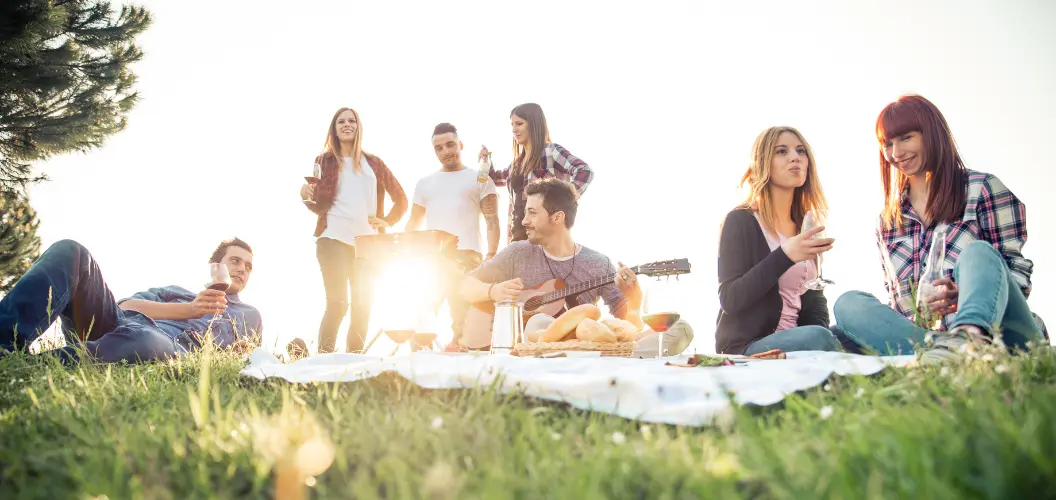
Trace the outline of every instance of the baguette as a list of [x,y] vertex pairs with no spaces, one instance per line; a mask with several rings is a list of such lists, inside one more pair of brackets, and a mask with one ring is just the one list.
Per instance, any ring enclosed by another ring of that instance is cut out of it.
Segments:
[[560,341],[567,335],[574,332],[581,321],[588,318],[596,321],[600,318],[601,314],[600,308],[593,304],[582,304],[568,310],[560,316],[544,330],[540,340],[542,342],[556,342]]
[[536,331],[529,332],[526,336],[528,342],[539,342],[545,330],[534,330]]
[[631,322],[616,318],[607,318],[600,321],[600,323],[608,327],[616,336],[619,342],[632,342],[638,340],[638,330]]
[[593,319],[587,318],[580,322],[576,329],[576,336],[579,340],[603,343],[614,343],[618,340],[615,333],[605,325]]

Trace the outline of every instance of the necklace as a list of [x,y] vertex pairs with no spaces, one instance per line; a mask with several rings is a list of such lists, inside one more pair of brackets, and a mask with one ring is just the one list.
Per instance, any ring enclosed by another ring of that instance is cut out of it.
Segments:
[[[571,261],[571,267],[568,272],[562,280],[563,281],[567,281],[568,277],[571,275],[574,270],[575,260],[578,253],[578,245],[574,245],[574,252]],[[558,278],[551,265],[549,258],[544,249],[543,254],[544,260],[552,275],[556,280]]]

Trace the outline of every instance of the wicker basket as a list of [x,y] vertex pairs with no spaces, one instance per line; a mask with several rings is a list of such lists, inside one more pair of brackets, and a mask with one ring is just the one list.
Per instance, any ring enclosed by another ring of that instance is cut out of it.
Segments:
[[635,342],[619,342],[613,343],[573,340],[557,342],[540,342],[520,343],[515,346],[511,354],[517,356],[533,356],[563,351],[595,351],[600,352],[601,356],[618,357],[632,357],[637,345]]

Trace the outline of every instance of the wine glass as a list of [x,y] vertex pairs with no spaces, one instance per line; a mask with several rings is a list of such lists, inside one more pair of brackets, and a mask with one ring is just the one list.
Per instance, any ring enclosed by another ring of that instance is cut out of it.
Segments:
[[232,281],[226,264],[220,263],[210,263],[210,276],[208,284],[206,285],[208,289],[217,290],[226,292],[231,285]]
[[[822,290],[828,285],[834,284],[833,281],[823,278],[822,269],[822,255],[818,254],[815,261],[817,272],[817,276],[805,284],[806,288],[813,290]],[[814,211],[813,210],[806,212],[802,225],[801,232],[805,232],[811,230],[819,225],[819,220]],[[823,237],[824,232],[812,236],[811,239]]]
[[[304,176],[305,181],[309,184],[313,186],[317,184],[321,181],[321,164],[316,163],[313,168],[313,176]],[[309,197],[308,201],[314,201],[314,195],[313,197]]]
[[412,341],[412,351],[425,350],[434,350],[434,343],[438,335],[435,333],[416,333],[413,334]]
[[[210,263],[209,281],[205,284],[207,289],[222,291],[226,293],[232,283],[232,281],[226,264],[220,263]],[[220,317],[221,313],[215,313],[209,323],[211,323]]]

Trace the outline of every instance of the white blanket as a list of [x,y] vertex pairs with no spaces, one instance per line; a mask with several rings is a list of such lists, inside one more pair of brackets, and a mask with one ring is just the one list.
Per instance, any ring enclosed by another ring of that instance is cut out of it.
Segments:
[[791,352],[786,360],[761,360],[725,367],[692,368],[665,366],[666,361],[685,363],[687,355],[656,360],[589,356],[542,359],[480,353],[447,353],[419,352],[386,358],[340,353],[312,356],[286,365],[262,348],[251,353],[249,365],[240,373],[257,378],[277,377],[290,382],[349,382],[370,378],[386,372],[394,372],[422,387],[432,389],[470,388],[490,385],[502,376],[501,389],[505,392],[521,391],[528,396],[567,403],[577,408],[603,412],[641,421],[697,426],[711,423],[731,410],[730,392],[737,404],[771,405],[780,401],[788,394],[820,385],[832,375],[873,375],[887,366],[903,366],[913,362],[914,356],[873,357],[831,352]]

